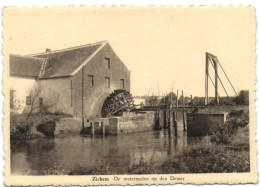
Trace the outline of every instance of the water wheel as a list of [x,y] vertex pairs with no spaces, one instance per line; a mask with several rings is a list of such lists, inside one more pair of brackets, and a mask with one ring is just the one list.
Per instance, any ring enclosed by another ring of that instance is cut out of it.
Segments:
[[116,90],[107,97],[104,102],[101,113],[102,117],[106,117],[117,116],[121,114],[122,114],[123,111],[130,111],[134,109],[135,107],[132,95],[128,92],[120,89],[121,90]]

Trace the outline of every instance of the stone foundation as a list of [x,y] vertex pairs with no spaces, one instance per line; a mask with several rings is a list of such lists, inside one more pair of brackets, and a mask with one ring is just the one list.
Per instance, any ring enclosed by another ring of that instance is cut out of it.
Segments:
[[[97,118],[85,123],[85,129],[84,133],[87,134],[91,134],[91,129],[92,125],[94,126],[95,130],[95,134],[100,134],[99,131],[101,132],[102,123],[105,127],[105,133],[108,134],[115,135],[123,133],[140,132],[144,131],[153,130],[155,127],[155,119],[157,118],[158,120],[158,114],[155,113],[157,112],[152,111],[148,111],[146,112],[141,112],[137,113],[133,112],[127,112],[123,113],[123,116],[114,117],[108,118]],[[82,127],[81,120],[79,120],[72,118],[65,118],[63,119],[62,119],[58,122],[56,122],[56,128],[54,134],[55,136],[59,135],[75,133],[79,134],[81,131]],[[161,125],[163,124],[163,110],[159,113],[162,117],[160,117]]]
[[79,120],[72,118],[63,118],[62,120],[61,118],[59,122],[56,122],[56,127],[54,132],[54,136],[56,136],[66,134],[71,134],[71,133],[75,134],[79,134],[82,127],[81,120]]
[[124,116],[121,116],[109,118],[109,125],[107,128],[108,130],[108,134],[113,134],[115,135],[123,133],[140,132],[144,131],[153,130],[154,129],[155,113],[156,112],[150,111],[149,112],[137,113],[131,112],[127,112],[122,115]]

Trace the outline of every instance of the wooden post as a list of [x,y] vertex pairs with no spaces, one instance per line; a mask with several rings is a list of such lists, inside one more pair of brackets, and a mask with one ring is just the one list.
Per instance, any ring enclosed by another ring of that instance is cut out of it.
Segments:
[[177,91],[176,104],[176,111],[174,115],[175,115],[174,118],[174,123],[175,137],[179,136],[178,135],[177,131],[178,133],[177,126],[177,121],[178,117],[177,119],[178,111],[178,89]]
[[164,111],[159,109],[157,110],[158,114],[158,121],[159,129],[163,129],[162,128],[166,129],[167,128],[167,124],[165,124],[164,119]]
[[170,91],[170,103],[168,113],[168,122],[167,120],[168,124],[168,136],[170,140],[171,137],[171,114],[172,110],[171,112],[172,108],[172,95]]
[[176,111],[172,110],[172,118],[173,122],[173,126],[176,130],[176,123],[175,116],[175,112]]
[[186,131],[185,122],[185,115],[184,104],[184,100],[183,89],[182,91],[182,106],[183,112],[182,110],[183,114],[183,130]]
[[217,61],[213,61],[215,66],[215,100],[216,104],[219,104],[218,91],[218,66]]
[[208,77],[209,73],[208,68],[209,61],[208,57],[208,53],[206,53],[206,65],[205,80],[205,106],[208,105],[209,101],[208,94]]
[[[170,105],[169,118],[169,128],[171,124],[171,117],[172,117],[171,113],[173,112],[172,107],[173,109],[173,94],[174,93],[170,92]],[[173,118],[172,121],[174,120]]]
[[84,90],[84,67],[82,67],[82,86],[81,84],[82,88],[82,129],[84,129],[84,98],[85,100],[84,93],[85,95]]
[[163,110],[163,117],[164,125],[163,125],[165,129],[167,126],[167,110]]
[[173,111],[169,110],[169,115],[168,113],[169,119],[168,124],[168,128],[170,131],[171,123],[171,112]]
[[94,137],[95,135],[95,127],[93,122],[89,123],[91,124],[91,136]]
[[171,139],[171,127],[169,123],[168,128],[168,138]]
[[172,109],[172,92],[170,92],[170,109]]
[[176,115],[173,111],[174,126],[174,130],[175,134],[174,132],[175,136],[176,138],[177,136],[177,122],[175,114]]
[[105,136],[105,126],[103,122],[101,122],[101,124],[103,139]]
[[176,115],[175,118],[177,122],[178,119],[177,115],[178,109],[178,90],[177,90],[176,103]]
[[191,94],[191,100],[190,109],[192,112],[193,100],[192,96]]

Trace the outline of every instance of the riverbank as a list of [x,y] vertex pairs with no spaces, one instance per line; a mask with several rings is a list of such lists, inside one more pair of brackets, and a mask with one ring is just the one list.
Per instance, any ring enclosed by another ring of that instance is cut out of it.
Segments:
[[[130,167],[120,168],[113,168],[101,165],[91,168],[86,168],[79,165],[75,165],[66,170],[59,165],[55,165],[45,171],[45,175],[56,175],[60,174],[71,175],[93,175],[116,174],[162,174],[185,173],[219,173],[242,172],[250,172],[249,135],[249,125],[248,127],[249,117],[248,106],[224,106],[223,111],[229,113],[228,119],[224,124],[220,124],[218,132],[210,136],[203,137],[198,143],[189,146],[183,151],[169,158],[161,163],[156,162],[153,154],[149,161],[141,159],[138,163],[134,164]],[[198,111],[201,112],[212,112],[209,110],[216,110],[216,108],[212,107],[207,109],[209,111]],[[220,111],[220,107],[217,110]]]
[[250,172],[249,135],[249,113],[248,106],[217,106],[215,107],[202,109],[200,112],[211,113],[218,111],[228,112],[228,119],[224,124],[220,124],[218,132],[217,132],[211,136],[204,137],[201,141],[194,145],[189,147],[189,148],[180,154],[170,159],[159,166],[155,166],[152,160],[149,162],[141,162],[128,170],[129,173],[134,174],[141,174],[148,173],[146,174],[161,173],[167,174],[174,173],[218,173],[241,172]]
[[212,113],[219,111],[228,112],[228,120],[223,124],[219,124],[219,130],[211,136],[204,137],[201,141],[194,145],[189,147],[189,148],[180,154],[170,159],[159,166],[155,166],[152,160],[149,162],[141,162],[128,170],[129,173],[134,174],[143,174],[162,173],[166,174],[175,173],[218,173],[241,172],[250,172],[249,135],[249,111],[248,106],[214,106],[216,107],[206,108],[201,110],[198,112]]

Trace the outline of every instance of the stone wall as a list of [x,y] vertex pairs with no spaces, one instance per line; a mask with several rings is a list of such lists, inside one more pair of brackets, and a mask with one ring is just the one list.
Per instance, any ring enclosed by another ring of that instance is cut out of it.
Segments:
[[155,112],[151,111],[143,113],[133,113],[135,112],[124,113],[123,116],[113,117],[109,119],[108,134],[118,134],[122,133],[139,132],[151,130],[155,129],[154,128]]
[[56,136],[66,134],[79,134],[82,127],[82,125],[81,120],[77,120],[73,118],[69,118],[69,117],[67,118],[63,118],[59,120],[61,121],[56,122],[56,128],[55,126],[54,136]]
[[212,114],[198,113],[192,114],[194,113],[187,113],[187,130],[188,136],[202,136],[209,135],[217,131],[219,126],[219,124],[221,124],[225,123],[226,119],[227,113],[218,113]]

